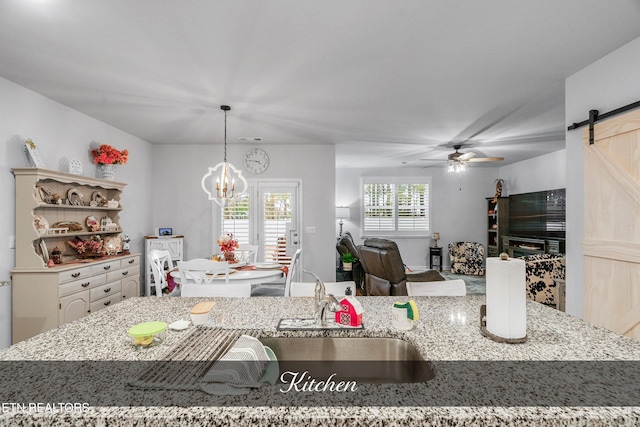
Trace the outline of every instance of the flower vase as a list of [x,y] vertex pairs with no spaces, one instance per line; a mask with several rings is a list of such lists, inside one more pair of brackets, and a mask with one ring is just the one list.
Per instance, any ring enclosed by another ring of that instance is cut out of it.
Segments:
[[236,262],[235,255],[234,251],[225,251],[223,252],[224,260],[230,262],[228,263],[232,263]]
[[114,181],[115,179],[115,165],[113,164],[105,164],[101,165],[102,174],[102,178],[106,180],[109,180]]

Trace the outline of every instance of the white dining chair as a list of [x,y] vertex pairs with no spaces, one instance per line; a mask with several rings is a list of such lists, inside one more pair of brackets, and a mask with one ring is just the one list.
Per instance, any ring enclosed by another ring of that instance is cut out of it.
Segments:
[[151,268],[153,283],[150,279],[146,285],[146,289],[145,296],[151,296],[151,289],[153,284],[155,290],[156,296],[163,296],[162,289],[167,287],[167,272],[173,270],[174,266],[169,251],[165,250],[153,250],[148,253],[149,263]]
[[[355,295],[356,287],[356,283],[353,281],[344,281],[342,282],[324,282],[326,294],[332,294],[337,298],[345,296],[346,288],[350,286],[353,295]],[[315,288],[316,282],[291,282],[290,297],[313,297],[315,294]]]
[[292,256],[288,270],[287,276],[285,281],[284,294],[285,297],[291,296],[291,284],[296,273],[302,249],[297,249],[293,256]]
[[[219,262],[206,259],[196,259],[187,261],[178,261],[178,267],[180,278],[181,297],[250,297],[250,286],[237,286],[230,282],[229,277],[230,271],[229,262]],[[224,276],[224,282],[221,282],[221,276]]]
[[240,256],[239,262],[250,263],[257,263],[258,246],[254,245],[242,244],[236,251]]
[[466,285],[463,279],[457,279],[455,280],[450,280],[427,282],[406,282],[407,292],[409,296],[466,296]]

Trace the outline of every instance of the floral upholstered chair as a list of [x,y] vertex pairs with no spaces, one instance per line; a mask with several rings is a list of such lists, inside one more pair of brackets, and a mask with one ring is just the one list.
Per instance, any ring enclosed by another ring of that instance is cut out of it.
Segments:
[[481,243],[471,242],[454,242],[449,244],[449,253],[450,257],[451,273],[455,274],[472,275],[485,275],[484,261],[485,249]]
[[538,254],[521,257],[525,262],[526,276],[526,294],[528,299],[548,305],[553,306],[557,306],[559,300],[558,291],[556,280],[565,280],[565,275],[566,263],[564,254]]

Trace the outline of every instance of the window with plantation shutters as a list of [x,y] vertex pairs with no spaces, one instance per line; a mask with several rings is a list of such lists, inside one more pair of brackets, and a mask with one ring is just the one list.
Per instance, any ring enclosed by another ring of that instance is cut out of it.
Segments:
[[363,223],[365,235],[428,235],[430,228],[430,178],[366,178],[363,183]]
[[267,261],[286,263],[291,260],[286,253],[287,226],[292,222],[292,192],[264,192],[262,196],[263,200],[263,227],[264,259]]
[[250,201],[248,193],[241,195],[239,200],[234,203],[221,208],[221,221],[220,226],[223,233],[232,233],[240,245],[245,244],[249,244],[250,240]]

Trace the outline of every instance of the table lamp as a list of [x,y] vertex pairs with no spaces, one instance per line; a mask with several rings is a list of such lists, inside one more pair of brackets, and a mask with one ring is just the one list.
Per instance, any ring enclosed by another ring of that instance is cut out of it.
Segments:
[[434,247],[438,248],[438,241],[440,238],[440,234],[438,233],[433,233],[432,238],[435,240]]
[[343,207],[339,206],[341,207],[336,207],[336,218],[340,219],[339,226],[340,224],[340,229],[339,236],[343,235],[342,234],[343,228],[343,219],[350,219],[350,208],[348,207]]

